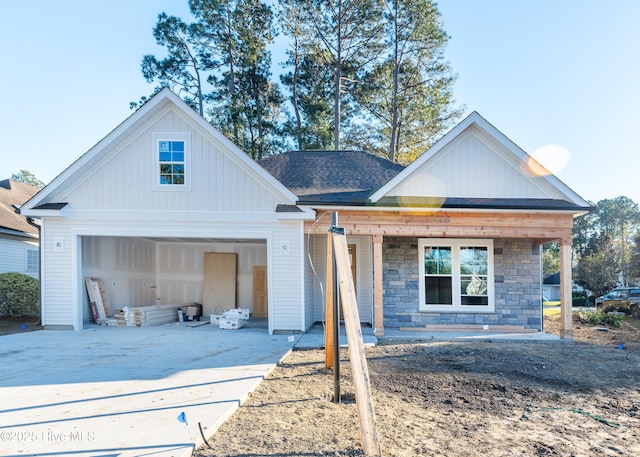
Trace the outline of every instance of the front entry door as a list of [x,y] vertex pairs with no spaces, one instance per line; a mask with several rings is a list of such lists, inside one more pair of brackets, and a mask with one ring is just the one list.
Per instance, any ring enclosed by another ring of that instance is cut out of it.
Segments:
[[[356,294],[356,300],[357,298],[357,267],[357,249],[355,244],[348,244],[347,246],[353,281],[354,290]],[[343,320],[342,315],[342,300],[340,297],[340,320]]]

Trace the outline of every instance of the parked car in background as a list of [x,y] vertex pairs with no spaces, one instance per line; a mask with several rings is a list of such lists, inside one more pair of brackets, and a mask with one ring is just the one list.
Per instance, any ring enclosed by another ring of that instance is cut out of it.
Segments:
[[596,305],[602,312],[619,311],[632,314],[635,318],[640,318],[640,288],[618,288],[611,291],[603,296],[596,299]]

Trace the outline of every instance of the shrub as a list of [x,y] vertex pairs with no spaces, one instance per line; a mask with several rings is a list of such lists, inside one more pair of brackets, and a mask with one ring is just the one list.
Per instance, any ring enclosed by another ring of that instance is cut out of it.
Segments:
[[0,274],[0,315],[18,316],[19,315],[35,315],[39,313],[39,281],[32,277],[21,273],[11,272]]
[[575,306],[585,306],[586,303],[588,299],[587,293],[585,292],[572,292],[572,305]]
[[600,312],[580,312],[579,315],[581,321],[590,325],[607,325],[619,328],[624,320],[625,316],[624,314],[612,313],[614,314],[608,314]]

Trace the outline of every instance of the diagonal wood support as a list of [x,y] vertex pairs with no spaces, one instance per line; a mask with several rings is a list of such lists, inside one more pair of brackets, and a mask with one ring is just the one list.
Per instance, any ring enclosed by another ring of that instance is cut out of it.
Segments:
[[366,457],[374,457],[381,456],[381,448],[376,426],[374,408],[367,363],[354,286],[349,259],[347,242],[344,234],[332,233],[333,251],[334,251],[339,283],[339,290],[342,301],[342,312],[345,324],[357,406],[364,452]]

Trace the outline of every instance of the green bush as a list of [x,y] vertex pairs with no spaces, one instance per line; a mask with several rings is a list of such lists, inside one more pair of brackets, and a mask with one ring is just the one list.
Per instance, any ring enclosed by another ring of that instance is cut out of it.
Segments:
[[586,292],[572,292],[572,305],[575,306],[585,306],[585,305],[587,301],[588,297]]
[[579,315],[581,321],[590,325],[607,325],[619,328],[624,320],[625,316],[624,314],[608,314],[600,312],[580,312]]
[[21,273],[11,272],[0,274],[0,315],[18,316],[21,315],[37,315],[39,312],[39,281],[32,277]]

